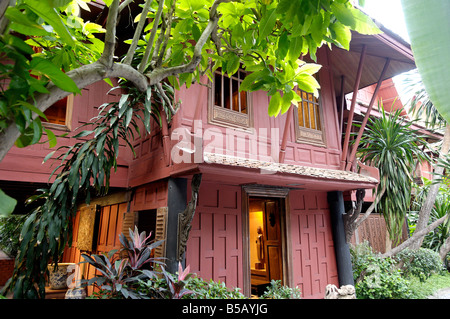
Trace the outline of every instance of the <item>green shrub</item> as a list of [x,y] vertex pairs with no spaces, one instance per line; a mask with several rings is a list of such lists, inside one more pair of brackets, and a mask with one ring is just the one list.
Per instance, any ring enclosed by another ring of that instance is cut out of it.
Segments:
[[[224,282],[216,282],[211,279],[209,282],[195,276],[193,276],[185,281],[184,289],[190,292],[184,295],[182,299],[245,299],[246,297],[240,292],[239,288],[229,289],[226,286]],[[145,281],[140,281],[140,285],[139,290],[141,294],[144,294],[152,298],[161,298],[165,299],[170,297],[164,293],[168,291],[167,282],[168,281],[163,278],[155,278]],[[174,274],[172,275],[175,283],[177,280]]]
[[351,253],[356,294],[358,299],[408,299],[412,297],[412,293],[410,289],[408,280],[402,277],[402,271],[396,267],[396,261],[392,258],[382,258],[376,255],[367,243],[351,248]]
[[439,253],[430,249],[425,248],[421,248],[417,250],[406,249],[399,253],[398,253],[396,257],[398,260],[404,275],[407,277],[414,276],[418,278],[422,283],[426,280],[433,274],[438,274],[445,270],[444,265],[440,258]]
[[356,295],[358,299],[408,299],[413,295],[409,287],[408,279],[403,278],[401,270],[396,268],[396,262],[390,258],[370,257],[367,259],[369,263],[360,276],[359,281],[355,284]]
[[282,286],[280,280],[272,280],[270,284],[266,289],[265,293],[260,297],[263,299],[300,299],[301,297],[301,292],[299,288],[298,287],[292,288],[291,288],[287,286]]
[[241,293],[239,288],[229,289],[226,286],[224,282],[216,282],[211,279],[210,281],[206,281],[200,278],[196,277],[192,277],[186,284],[186,289],[190,290],[193,293],[184,297],[186,299],[245,299],[246,297]]
[[20,244],[19,242],[22,226],[28,216],[29,215],[12,215],[8,217],[0,217],[0,249],[10,257],[15,258],[17,254]]

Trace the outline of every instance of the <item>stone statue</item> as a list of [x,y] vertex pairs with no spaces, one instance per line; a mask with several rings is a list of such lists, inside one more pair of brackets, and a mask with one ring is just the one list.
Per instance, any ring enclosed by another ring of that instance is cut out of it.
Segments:
[[326,286],[325,297],[325,299],[356,299],[355,290],[354,286],[350,285],[345,285],[340,287],[342,288],[338,289],[335,285],[330,284]]

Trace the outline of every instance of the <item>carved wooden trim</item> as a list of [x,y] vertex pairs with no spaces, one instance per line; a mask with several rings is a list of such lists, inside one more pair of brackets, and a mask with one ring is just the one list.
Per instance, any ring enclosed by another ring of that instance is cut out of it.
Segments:
[[81,251],[89,251],[89,252],[93,251],[94,245],[94,233],[96,233],[96,218],[99,206],[97,205],[92,205],[88,206],[80,208],[80,216],[78,229],[77,248]]

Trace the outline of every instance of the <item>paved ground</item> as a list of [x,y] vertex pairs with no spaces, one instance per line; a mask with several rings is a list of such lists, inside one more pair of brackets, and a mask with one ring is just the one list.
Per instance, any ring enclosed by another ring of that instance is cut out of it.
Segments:
[[429,299],[450,299],[450,288],[446,288],[438,291],[434,294],[431,296],[427,298]]

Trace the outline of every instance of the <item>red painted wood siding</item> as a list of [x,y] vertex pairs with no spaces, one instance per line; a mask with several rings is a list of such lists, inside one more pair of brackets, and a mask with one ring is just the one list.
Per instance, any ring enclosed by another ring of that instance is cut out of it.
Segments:
[[[269,101],[266,92],[260,91],[250,93],[253,101],[253,131],[245,131],[238,129],[227,128],[214,124],[208,124],[208,116],[209,90],[205,85],[194,84],[189,89],[183,88],[176,92],[176,101],[181,101],[181,106],[172,121],[169,129],[170,145],[170,150],[185,136],[191,133],[203,138],[202,151],[262,160],[273,160],[278,161],[279,149],[282,140],[287,114],[281,114],[276,118],[268,116],[267,109]],[[325,168],[339,169],[339,165],[341,150],[338,126],[337,108],[335,100],[328,49],[324,47],[318,51],[318,62],[323,66],[319,73],[319,79],[321,86],[321,103],[323,110],[323,124],[326,136],[326,147],[323,147],[296,142],[295,125],[294,117],[289,125],[286,149],[285,163]],[[152,133],[135,141],[137,157],[131,161],[129,172],[129,185],[134,187],[166,177],[171,173],[180,171],[186,168],[192,168],[193,164],[189,165],[182,163],[169,166],[165,166],[162,143],[162,135],[159,129],[155,129]],[[202,154],[192,155],[191,164],[196,159],[202,161]],[[274,155],[271,151],[272,147],[278,149]],[[278,130],[278,134],[271,135],[272,130]],[[193,137],[190,142],[195,143]]]
[[[200,188],[199,202],[194,219],[187,247],[186,262],[197,275],[206,280],[210,279],[224,281],[228,287],[238,287],[243,288],[243,280],[242,269],[243,265],[242,254],[241,192],[238,186],[220,185],[212,182],[203,182]],[[331,230],[330,218],[327,200],[327,194],[323,192],[292,191],[289,196],[290,200],[290,225],[292,244],[292,269],[294,285],[298,285],[301,289],[303,298],[324,298],[326,284],[338,284],[337,270]]]
[[[81,95],[74,96],[73,108],[71,125],[73,131],[66,137],[62,138],[58,138],[58,142],[55,148],[50,149],[48,143],[36,144],[22,148],[18,148],[14,146],[0,163],[0,180],[42,183],[47,183],[50,174],[56,166],[54,161],[50,160],[42,164],[44,157],[60,146],[72,146],[77,140],[70,137],[79,132],[74,130],[81,125],[90,122],[90,119],[98,114],[98,107],[105,102],[109,102],[118,101],[120,97],[120,90],[108,91],[112,88],[102,80],[83,89]],[[128,182],[127,176],[128,162],[131,154],[122,142],[119,151],[118,168],[117,172],[111,174],[111,186],[126,187]],[[55,134],[60,135],[67,132],[62,130],[52,129]],[[41,141],[47,141],[46,133],[44,133]],[[55,157],[63,152],[58,151],[54,156]]]
[[194,218],[187,246],[186,255],[186,264],[191,266],[191,272],[195,273],[201,278],[207,280],[211,279],[218,281],[225,282],[228,287],[242,287],[243,283],[242,268],[242,238],[241,215],[241,191],[239,186],[221,186],[216,183],[202,182],[200,189],[198,206]]
[[330,216],[328,206],[326,193],[299,191],[292,191],[289,196],[291,213],[290,218],[291,226],[293,270],[294,284],[300,288],[302,293],[302,298],[324,298],[326,285],[330,284],[334,284],[338,286],[338,279],[335,255],[333,243]]

